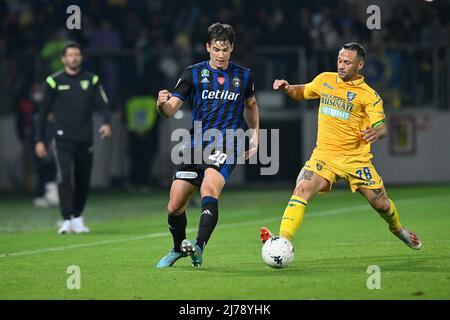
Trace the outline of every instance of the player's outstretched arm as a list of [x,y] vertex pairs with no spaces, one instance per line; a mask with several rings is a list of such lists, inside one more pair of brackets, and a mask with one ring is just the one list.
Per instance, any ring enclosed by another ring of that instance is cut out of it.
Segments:
[[158,111],[163,117],[168,118],[170,118],[174,116],[181,106],[182,106],[183,102],[180,98],[171,95],[171,93],[167,90],[162,90],[158,92],[157,107]]
[[245,159],[249,159],[256,153],[258,149],[259,139],[259,112],[257,102],[255,96],[253,96],[245,100],[245,110],[244,112],[246,121],[249,128],[253,130],[252,138],[250,140],[250,145],[249,150],[245,152]]
[[273,84],[273,89],[276,90],[281,90],[287,95],[291,98],[295,100],[303,100],[305,99],[303,94],[304,90],[304,85],[300,84],[301,85],[290,85],[287,80],[281,79],[276,79]]

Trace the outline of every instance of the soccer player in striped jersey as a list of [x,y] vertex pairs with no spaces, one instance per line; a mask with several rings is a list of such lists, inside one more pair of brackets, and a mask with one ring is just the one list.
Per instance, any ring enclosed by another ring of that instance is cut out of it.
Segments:
[[[174,246],[167,255],[158,262],[157,268],[171,267],[179,258],[190,256],[194,267],[201,266],[205,247],[218,221],[218,201],[221,193],[234,168],[239,157],[247,159],[257,153],[258,143],[259,121],[258,108],[254,93],[253,79],[250,70],[231,62],[230,57],[233,50],[235,35],[233,28],[227,24],[215,23],[208,28],[208,40],[205,47],[209,55],[209,60],[192,65],[186,68],[172,92],[161,90],[158,95],[157,107],[160,114],[167,118],[173,117],[187,99],[191,103],[192,115],[191,144],[183,151],[191,153],[191,161],[178,165],[171,185],[169,202],[167,207],[169,229],[172,235]],[[185,211],[189,201],[195,192],[199,186],[201,197],[201,214],[196,241],[185,240],[187,220]],[[247,129],[247,125],[252,131],[248,150],[241,154],[240,149],[244,144],[242,139],[227,139],[229,130]],[[216,129],[220,134],[218,139],[210,139],[206,134],[209,129]],[[203,152],[213,143],[218,146],[205,156]],[[195,154],[199,149],[202,153],[200,162],[196,161]]]
[[[383,101],[376,91],[366,84],[363,76],[358,73],[364,67],[365,53],[364,47],[356,43],[350,43],[343,46],[339,53],[337,61],[338,72],[325,72],[320,74],[310,83],[298,85],[291,85],[285,80],[275,80],[273,86],[274,90],[281,90],[292,99],[299,100],[320,99],[319,106],[317,145],[310,158],[305,164],[298,177],[296,187],[283,215],[280,227],[279,235],[291,240],[301,225],[307,204],[316,193],[323,191],[329,191],[337,179],[344,179],[348,184],[352,192],[358,192],[364,196],[372,206],[387,223],[391,232],[409,247],[416,250],[420,249],[422,244],[416,234],[404,228],[400,222],[397,209],[393,201],[389,198],[381,178],[375,169],[371,161],[372,156],[370,149],[371,144],[387,136],[387,130],[383,105]],[[263,243],[272,236],[267,228],[263,227],[259,232]]]

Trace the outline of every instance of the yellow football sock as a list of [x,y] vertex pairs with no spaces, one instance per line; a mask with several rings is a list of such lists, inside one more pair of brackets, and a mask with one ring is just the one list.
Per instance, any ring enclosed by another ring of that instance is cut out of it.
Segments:
[[394,203],[391,199],[389,199],[390,205],[390,209],[388,213],[379,212],[380,216],[388,223],[390,230],[398,230],[402,227],[401,226],[399,219],[398,211]]
[[294,235],[301,225],[304,215],[305,210],[307,205],[307,201],[300,197],[293,195],[290,200],[287,206],[283,215],[280,227],[280,233],[279,231],[280,236],[285,237],[291,241]]

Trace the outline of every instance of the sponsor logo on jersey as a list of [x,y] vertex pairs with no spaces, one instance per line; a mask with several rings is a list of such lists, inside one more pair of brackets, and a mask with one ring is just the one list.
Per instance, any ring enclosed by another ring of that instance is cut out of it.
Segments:
[[326,115],[341,119],[346,120],[350,117],[350,113],[345,111],[339,110],[335,108],[331,107],[323,106],[322,104],[320,111],[321,109],[321,113]]
[[358,94],[348,91],[347,93],[347,97],[348,101],[352,101],[356,96]]
[[208,78],[203,78],[201,82],[202,83],[209,83],[209,82]]
[[225,78],[221,76],[220,75],[217,79],[218,83],[221,85],[223,85],[225,82]]
[[201,98],[204,99],[214,99],[227,100],[236,101],[241,93],[237,93],[231,92],[227,90],[218,90],[214,91],[206,90],[206,89],[202,91]]
[[68,90],[70,89],[70,85],[58,85],[58,90],[62,91],[63,90]]
[[241,82],[239,78],[238,77],[234,77],[233,80],[233,84],[236,88],[239,87]]
[[80,85],[83,90],[87,90],[89,86],[89,80],[81,80],[80,83]]
[[342,110],[350,112],[353,110],[353,106],[350,102],[343,99],[339,97],[325,93],[322,93],[321,96],[321,102],[320,100],[321,105],[327,105],[325,106],[335,107]]
[[175,175],[177,179],[193,179],[197,178],[198,174],[196,172],[188,171],[177,171]]
[[329,84],[325,82],[324,84],[323,82],[323,86],[324,86],[332,90],[334,90],[334,87]]

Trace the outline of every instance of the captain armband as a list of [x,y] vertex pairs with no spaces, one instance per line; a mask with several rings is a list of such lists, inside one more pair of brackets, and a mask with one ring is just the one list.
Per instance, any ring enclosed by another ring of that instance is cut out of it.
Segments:
[[385,123],[385,122],[384,118],[383,120],[381,120],[377,122],[372,125],[372,128],[377,128],[381,126],[381,125]]

